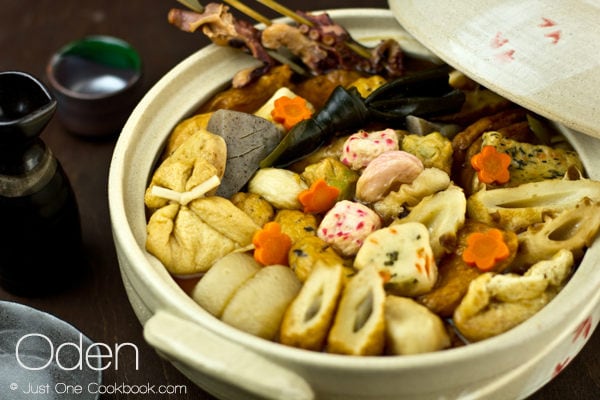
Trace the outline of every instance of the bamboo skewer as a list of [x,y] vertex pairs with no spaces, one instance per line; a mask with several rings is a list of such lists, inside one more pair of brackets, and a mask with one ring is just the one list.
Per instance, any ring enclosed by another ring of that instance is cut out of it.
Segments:
[[356,43],[346,42],[346,45],[353,51],[359,55],[365,58],[369,59],[371,56],[370,52],[368,50]]
[[198,0],[177,0],[178,2],[187,7],[193,11],[200,13],[203,12],[204,8],[199,2]]
[[[311,21],[302,16],[290,9],[280,4],[274,0],[255,0],[258,2],[286,17],[291,19],[298,23],[313,27],[314,25]],[[237,0],[222,0],[227,4],[255,20],[267,26],[271,25],[272,21],[268,18]],[[365,48],[356,43],[347,41],[345,44],[353,51],[357,54],[365,58],[369,59],[371,56],[370,52]],[[203,8],[197,0],[177,0],[177,1],[195,11],[202,12]]]
[[[272,24],[271,20],[259,13],[253,10],[237,0],[222,0],[226,3],[233,7],[239,11],[252,18],[259,22],[262,22],[266,27]],[[303,68],[286,57],[273,50],[267,50],[267,53],[272,57],[283,64],[289,65],[291,69],[297,73],[302,75],[306,75],[307,73]]]
[[[258,2],[277,12],[282,15],[287,17],[299,23],[304,24],[310,27],[315,25],[309,20],[290,9],[280,4],[274,0],[255,0]],[[367,59],[371,57],[371,55],[368,50],[362,47],[356,43],[346,42],[345,44],[353,51],[359,55]]]
[[272,24],[272,21],[268,18],[259,13],[237,0],[222,0],[226,3],[255,20],[268,26]]
[[282,15],[287,17],[299,23],[307,25],[311,27],[314,25],[311,21],[307,19],[288,8],[272,0],[256,0],[256,1],[277,12]]

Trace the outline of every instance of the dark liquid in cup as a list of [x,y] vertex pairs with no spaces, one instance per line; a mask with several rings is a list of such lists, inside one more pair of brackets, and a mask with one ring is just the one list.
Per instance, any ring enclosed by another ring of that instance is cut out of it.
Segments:
[[112,93],[124,89],[128,83],[137,73],[134,69],[126,68],[117,68],[82,57],[78,55],[64,55],[55,67],[55,72],[57,80],[65,87],[77,93],[89,95],[98,95],[106,93]]

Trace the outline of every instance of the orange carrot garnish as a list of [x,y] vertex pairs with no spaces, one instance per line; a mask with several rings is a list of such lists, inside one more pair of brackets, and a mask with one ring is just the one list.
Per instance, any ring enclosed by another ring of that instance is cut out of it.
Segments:
[[332,208],[336,201],[340,192],[340,189],[334,186],[329,186],[323,178],[315,180],[309,189],[304,190],[298,195],[298,199],[303,206],[305,213],[323,213]]
[[279,223],[273,221],[265,224],[262,229],[257,231],[253,236],[254,254],[254,259],[263,265],[273,265],[277,264],[284,265],[288,265],[288,253],[291,247],[291,240],[288,235],[281,231],[281,227]]
[[471,164],[478,174],[478,177],[481,182],[489,184],[495,182],[502,184],[508,182],[510,178],[509,167],[512,158],[506,153],[498,152],[494,146],[487,145],[482,148],[481,152],[475,155],[471,159]]
[[483,271],[487,271],[493,268],[497,261],[501,261],[508,258],[510,254],[510,250],[504,241],[502,232],[497,229],[493,228],[483,232],[472,232],[467,238],[467,246],[463,253],[462,257],[465,262],[478,268]]
[[282,124],[287,131],[299,122],[303,120],[311,117],[312,113],[311,109],[309,108],[305,99],[299,96],[292,98],[286,96],[282,96],[275,100],[274,104],[274,108],[271,113],[271,115],[274,121]]

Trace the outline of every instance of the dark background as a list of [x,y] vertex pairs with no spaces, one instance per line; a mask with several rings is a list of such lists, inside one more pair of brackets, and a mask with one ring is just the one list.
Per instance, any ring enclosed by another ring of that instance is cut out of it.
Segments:
[[[176,396],[180,399],[212,399],[156,354],[143,340],[142,329],[129,304],[121,280],[111,234],[107,198],[107,176],[116,136],[101,140],[87,140],[67,133],[55,117],[42,136],[62,164],[74,188],[79,204],[85,248],[91,274],[73,289],[54,295],[41,298],[19,298],[0,290],[0,299],[17,301],[51,313],[71,323],[95,341],[108,344],[131,342],[136,344],[140,351],[140,368],[136,371],[133,359],[122,359],[118,371],[111,368],[104,371],[104,383],[187,385],[187,395]],[[0,71],[21,70],[45,80],[45,66],[53,51],[74,39],[91,34],[107,34],[123,38],[140,51],[144,66],[144,89],[148,89],[164,74],[186,57],[208,43],[202,35],[183,33],[167,23],[167,13],[171,7],[183,7],[174,0],[147,1],[139,0],[113,1],[89,0],[0,0]],[[534,395],[531,399],[600,399],[600,333],[596,332],[582,351],[559,376]],[[387,8],[387,0],[296,0],[284,2],[289,8],[307,10],[330,8],[371,7]],[[245,2],[270,17],[275,16],[256,3]],[[132,396],[112,395],[102,399],[134,398]]]

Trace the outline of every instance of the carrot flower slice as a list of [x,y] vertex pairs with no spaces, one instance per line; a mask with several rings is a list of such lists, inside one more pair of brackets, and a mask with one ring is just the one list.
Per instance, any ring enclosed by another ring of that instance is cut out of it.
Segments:
[[279,223],[273,221],[265,224],[262,229],[256,232],[253,237],[254,253],[254,259],[263,265],[288,265],[288,253],[291,247],[291,239],[288,235],[281,231],[281,227]]
[[478,268],[483,271],[487,271],[493,268],[496,263],[509,257],[510,251],[508,247],[504,241],[502,232],[497,229],[493,228],[483,232],[475,232],[470,234],[467,238],[467,246],[463,253],[462,257],[465,262]]
[[481,152],[475,155],[471,159],[471,164],[478,174],[478,177],[481,182],[489,184],[495,182],[502,184],[508,182],[510,178],[509,167],[511,162],[511,158],[507,153],[498,152],[494,146],[487,145],[482,148]]
[[309,108],[305,99],[299,96],[292,98],[286,96],[282,96],[275,100],[274,104],[274,108],[271,113],[271,115],[274,121],[282,124],[287,131],[299,122],[303,120],[311,117],[312,113],[311,109]]
[[338,187],[328,185],[324,179],[319,179],[312,183],[310,188],[303,191],[298,195],[298,199],[303,206],[305,213],[323,213],[329,210],[336,203],[340,190]]

